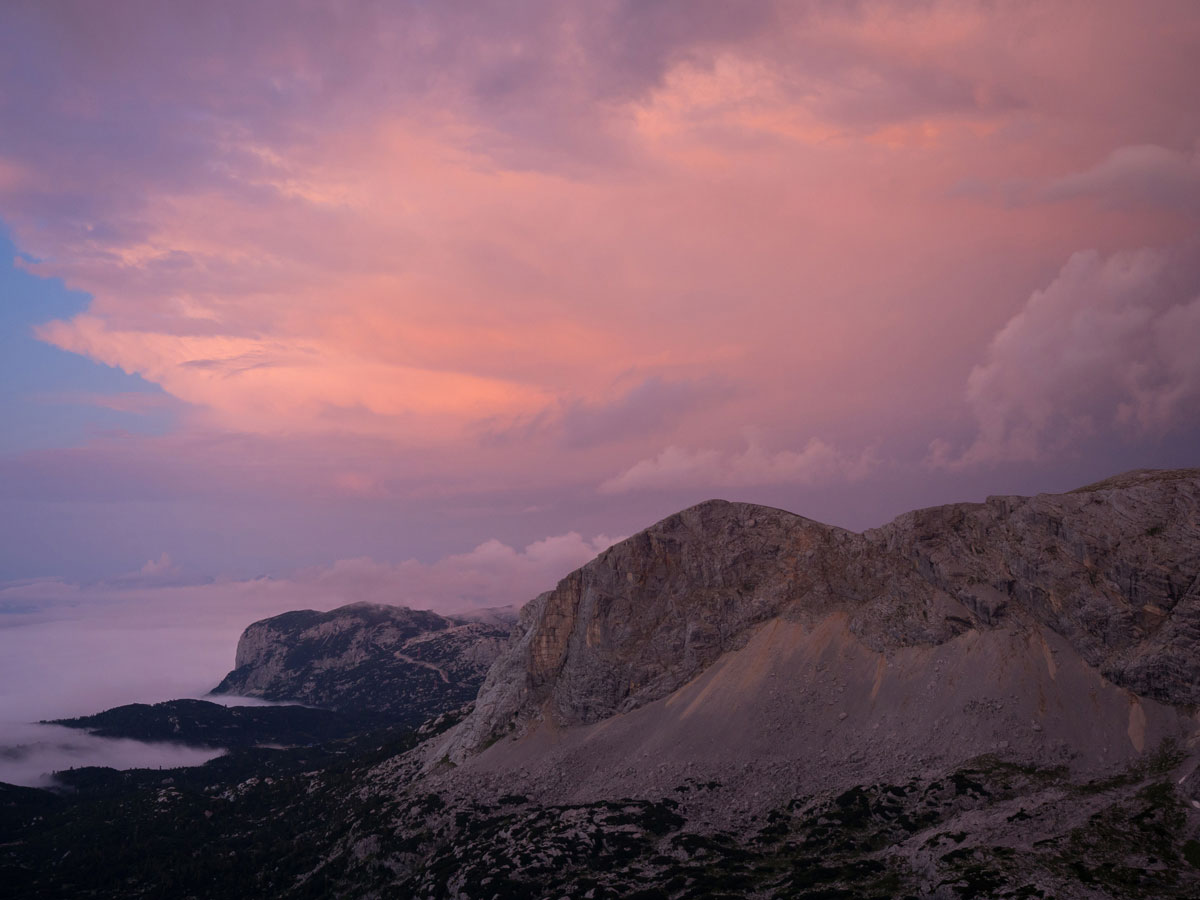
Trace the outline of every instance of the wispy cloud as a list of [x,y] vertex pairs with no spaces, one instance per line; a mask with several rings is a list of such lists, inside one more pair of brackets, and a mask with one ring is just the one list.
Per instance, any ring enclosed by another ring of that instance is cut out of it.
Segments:
[[665,490],[748,487],[766,485],[809,484],[860,480],[875,470],[881,462],[872,450],[848,454],[817,438],[810,439],[800,450],[767,451],[752,434],[744,450],[727,452],[711,449],[690,450],[673,446],[665,449],[654,457],[641,461],[600,485],[601,493],[621,493],[637,490]]
[[568,405],[562,416],[563,440],[567,448],[586,448],[642,436],[659,434],[666,426],[699,409],[710,411],[736,394],[736,387],[721,379],[710,377],[693,380],[671,380],[658,376],[649,376],[610,402],[592,402],[576,401]]

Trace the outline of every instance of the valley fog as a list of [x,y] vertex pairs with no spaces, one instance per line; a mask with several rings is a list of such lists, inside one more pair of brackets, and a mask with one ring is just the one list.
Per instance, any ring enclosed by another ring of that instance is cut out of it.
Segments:
[[142,768],[170,768],[199,765],[223,754],[223,750],[162,743],[149,743],[132,740],[97,737],[84,731],[59,726],[7,721],[0,723],[0,782],[31,787],[51,787],[55,786],[54,772],[87,766],[104,766],[119,769]]
[[[31,786],[47,786],[52,772],[73,767],[91,766],[163,768],[199,765],[223,751],[179,745],[97,737],[81,730],[37,724],[41,721],[82,716],[129,703],[154,703],[177,698],[203,698],[227,705],[261,705],[255,698],[205,696],[232,666],[239,632],[259,613],[230,613],[229,601],[164,605],[160,596],[147,596],[105,601],[37,612],[40,622],[32,614],[0,616],[0,782]],[[205,601],[220,601],[216,589],[209,589]]]

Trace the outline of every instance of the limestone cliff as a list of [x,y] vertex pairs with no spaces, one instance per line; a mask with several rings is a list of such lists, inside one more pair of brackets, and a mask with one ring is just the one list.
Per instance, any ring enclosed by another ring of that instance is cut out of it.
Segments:
[[234,668],[213,692],[308,704],[348,712],[380,713],[416,726],[436,714],[460,707],[474,698],[486,672],[507,639],[508,627],[498,623],[469,622],[422,610],[358,603],[323,613],[309,610],[286,613],[251,624],[239,639]]

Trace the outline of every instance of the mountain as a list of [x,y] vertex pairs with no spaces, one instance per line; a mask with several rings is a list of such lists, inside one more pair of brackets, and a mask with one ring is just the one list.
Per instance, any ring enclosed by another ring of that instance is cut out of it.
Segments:
[[[526,605],[465,718],[446,717],[402,739],[359,741],[356,749],[279,751],[280,757],[233,756],[179,775],[72,776],[76,792],[60,812],[33,795],[13,795],[0,848],[0,870],[23,897],[87,883],[96,895],[355,897],[810,898],[1196,898],[1200,889],[1200,470],[1131,473],[1066,494],[996,498],[911,512],[860,535],[764,506],[711,501],[676,514],[611,548]],[[303,612],[299,625],[252,637],[246,655],[271,672],[290,672],[287,640],[299,641],[301,660],[343,660],[371,628],[328,628]],[[367,688],[351,678],[350,697]]]
[[380,715],[415,727],[430,718],[473,700],[488,668],[508,638],[510,628],[497,610],[484,611],[488,621],[472,622],[403,607],[356,603],[323,613],[309,610],[290,612],[253,623],[245,629],[238,643],[234,668],[212,692],[308,704],[347,713]]
[[[711,501],[682,512],[611,548],[524,607],[514,644],[490,671],[473,716],[454,733],[445,750],[455,762],[504,735],[593,725],[685,691],[668,704],[660,703],[656,729],[763,708],[765,719],[739,737],[797,720],[861,741],[863,726],[942,755],[945,726],[960,732],[952,750],[986,750],[1003,738],[1038,756],[1059,740],[1085,760],[1099,764],[1138,753],[1193,721],[1179,710],[1200,705],[1200,469],[1164,473],[1136,472],[1063,495],[1005,497],[910,512],[884,527],[860,535],[767,507]],[[679,746],[696,746],[680,732]]]
[[[668,806],[663,840],[647,840],[637,859],[644,879],[667,883],[684,857],[675,841],[701,841],[716,860],[754,851],[755,888],[788,896],[780,869],[837,860],[811,887],[856,895],[919,895],[974,896],[1200,896],[1200,721],[1200,470],[1131,473],[1063,495],[997,498],[907,513],[882,528],[856,534],[767,507],[712,501],[676,514],[607,551],[526,606],[510,648],[493,666],[468,719],[424,750],[422,790],[435,790],[452,809],[470,803],[501,809],[503,796],[522,796],[530,813],[525,849],[564,835],[536,811],[627,800]],[[522,851],[511,827],[492,846],[497,855]],[[444,842],[464,862],[478,856],[455,836]]]

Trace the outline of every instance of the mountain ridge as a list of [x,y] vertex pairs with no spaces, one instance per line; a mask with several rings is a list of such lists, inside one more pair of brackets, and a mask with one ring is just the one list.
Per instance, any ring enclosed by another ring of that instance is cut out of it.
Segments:
[[609,549],[525,606],[509,650],[498,659],[481,689],[475,712],[447,738],[446,755],[459,762],[482,746],[552,718],[558,726],[595,722],[666,696],[748,639],[747,629],[780,615],[814,624],[837,609],[846,614],[850,632],[879,653],[911,645],[940,645],[970,630],[1043,627],[1065,638],[1089,665],[1140,696],[1175,704],[1200,702],[1200,526],[1197,515],[1200,469],[1125,473],[1072,493],[990,497],[984,502],[910,510],[880,528],[855,533],[770,507],[712,500],[684,509]]
[[[104,875],[114,894],[149,894],[165,883],[182,896],[245,897],[248,884],[264,896],[569,897],[693,900],[712,898],[1106,900],[1191,900],[1200,894],[1200,717],[1193,699],[1200,686],[1200,470],[1128,473],[1064,494],[1010,497],[910,511],[882,527],[857,534],[762,505],[710,501],[679,512],[610,548],[526,605],[471,705],[411,731],[289,751],[247,750],[180,774],[73,772],[79,798],[51,811],[40,795],[5,794],[11,808],[0,863],[29,898]],[[347,673],[352,698],[370,685],[371,660],[413,638],[388,631],[393,612],[334,611],[301,645],[315,672]],[[183,833],[218,849],[211,864],[199,866]],[[138,823],[162,858],[147,872]],[[318,620],[306,616],[290,621],[299,637]]]

